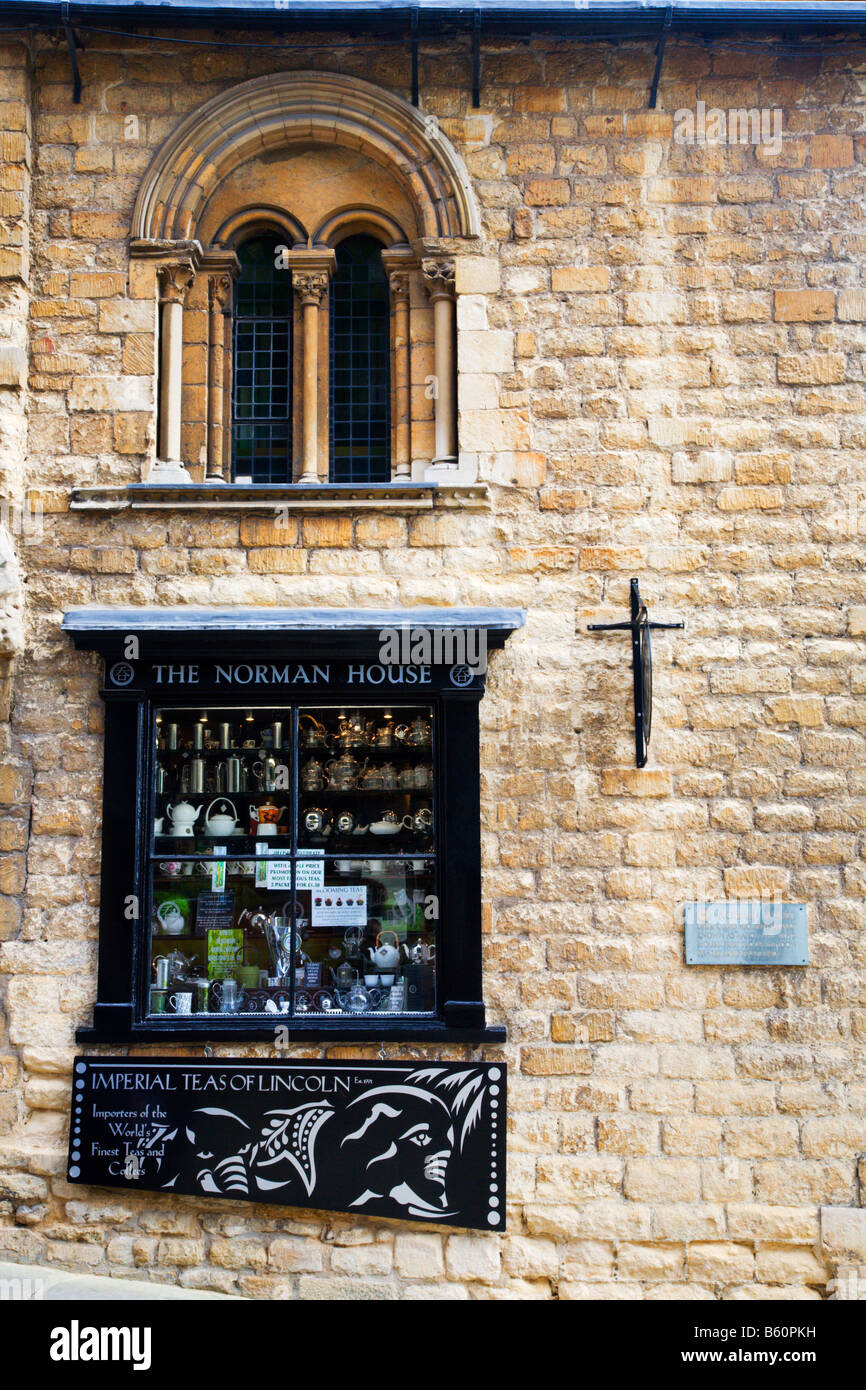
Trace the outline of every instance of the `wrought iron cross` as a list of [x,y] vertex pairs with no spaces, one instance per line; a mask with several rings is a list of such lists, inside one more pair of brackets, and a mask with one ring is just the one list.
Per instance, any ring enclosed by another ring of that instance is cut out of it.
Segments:
[[632,654],[636,767],[641,768],[646,765],[652,725],[652,656],[650,634],[650,629],[684,629],[684,622],[669,623],[649,622],[646,606],[641,599],[637,577],[630,580],[631,618],[629,622],[588,625],[588,631],[630,631],[632,639]]

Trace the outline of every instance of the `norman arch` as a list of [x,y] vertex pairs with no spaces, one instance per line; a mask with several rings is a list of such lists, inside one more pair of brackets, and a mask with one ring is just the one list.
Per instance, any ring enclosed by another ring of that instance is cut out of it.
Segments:
[[[390,300],[390,477],[408,479],[414,467],[457,460],[453,240],[479,236],[480,216],[464,164],[436,122],[395,95],[361,80],[331,73],[292,72],[252,79],[213,99],[187,117],[158,151],[143,179],[133,212],[131,255],[149,264],[160,299],[159,446],[153,481],[244,481],[232,467],[233,288],[239,269],[237,249],[262,231],[279,233],[294,294],[292,342],[293,421],[284,481],[316,484],[331,481],[329,364],[333,370],[333,345],[329,344],[329,287],[336,263],[335,249],[350,236],[366,235],[379,244]],[[436,391],[412,390],[435,377]]]
[[366,81],[338,74],[303,71],[280,73],[252,79],[210,100],[186,118],[158,152],[143,179],[133,212],[132,237],[151,240],[194,240],[202,210],[217,184],[253,154],[303,144],[335,144],[358,150],[393,173],[405,187],[417,209],[420,221],[419,234],[425,237],[477,237],[480,233],[479,213],[465,165],[433,117],[426,116],[399,97]]

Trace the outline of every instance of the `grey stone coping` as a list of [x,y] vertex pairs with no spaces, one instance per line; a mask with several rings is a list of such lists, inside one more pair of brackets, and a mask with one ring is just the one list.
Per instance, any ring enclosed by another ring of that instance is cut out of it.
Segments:
[[288,633],[293,632],[378,632],[385,628],[400,628],[405,625],[436,630],[452,630],[474,628],[511,633],[524,625],[525,613],[522,609],[465,607],[419,607],[403,609],[274,608],[210,607],[183,606],[143,607],[85,607],[68,610],[63,616],[62,630],[73,633],[158,631],[165,632],[251,631]]
[[344,512],[377,510],[407,512],[428,511],[445,508],[484,510],[489,508],[488,487],[483,483],[457,485],[406,482],[373,484],[325,484],[308,486],[299,484],[139,483],[116,486],[74,487],[70,492],[70,511],[194,510],[275,512],[279,508],[291,512]]
[[11,1313],[10,1305],[17,1301],[145,1301],[196,1300],[246,1301],[239,1295],[224,1294],[215,1291],[185,1289],[174,1284],[59,1270],[43,1266],[0,1262],[0,1287],[5,1293],[4,1303]]

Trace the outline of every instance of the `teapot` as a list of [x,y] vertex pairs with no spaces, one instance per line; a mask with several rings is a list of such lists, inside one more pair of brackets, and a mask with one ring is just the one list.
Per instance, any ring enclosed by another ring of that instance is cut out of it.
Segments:
[[338,717],[338,729],[334,741],[344,748],[362,746],[370,743],[373,736],[373,720],[366,721],[360,711],[353,711],[348,716],[341,713]]
[[250,816],[257,823],[256,832],[257,836],[272,836],[277,834],[277,825],[285,811],[285,807],[278,808],[270,799],[259,806],[250,805]]
[[[384,973],[392,973],[399,962],[399,943],[397,935],[393,930],[384,930],[379,932],[376,941],[376,949],[370,948],[368,954],[370,960],[376,968]],[[395,944],[382,943],[382,937],[387,934],[393,936]]]
[[435,946],[429,946],[424,942],[417,942],[410,948],[404,943],[403,949],[408,960],[413,964],[427,964],[435,961]]
[[167,987],[171,987],[178,982],[188,977],[189,973],[195,968],[195,963],[192,957],[185,956],[181,951],[176,949],[166,957],[157,957],[155,963],[162,961],[166,962],[165,974]]
[[328,763],[325,769],[330,786],[337,790],[350,790],[357,787],[359,775],[364,771],[356,760],[347,751],[339,758],[335,759]]
[[242,926],[246,920],[249,925],[245,929],[245,934],[251,937],[261,937],[265,935],[270,921],[268,913],[260,905],[254,910],[245,908],[240,912],[237,925]]
[[304,791],[316,791],[322,789],[324,785],[324,765],[318,760],[312,757],[304,765],[301,771],[301,786]]
[[339,988],[348,988],[358,983],[359,979],[358,972],[347,961],[343,961],[336,969],[331,968],[331,975],[335,986]]
[[360,778],[360,785],[363,790],[373,790],[382,789],[384,785],[383,772],[380,767],[374,765],[365,768]]
[[410,829],[419,834],[429,833],[432,828],[433,820],[432,811],[427,807],[422,807],[413,814],[407,814],[403,819],[402,824],[405,828]]
[[329,834],[331,829],[329,812],[319,807],[311,807],[304,812],[303,821],[305,828],[310,835],[319,838],[324,838]]
[[[215,798],[209,805],[205,814],[204,830],[207,835],[224,837],[232,835],[237,826],[237,813],[234,805],[229,799],[219,800],[218,812],[214,815],[210,814],[212,808],[219,799]],[[227,812],[227,807],[231,807],[232,817]]]
[[163,902],[157,910],[156,915],[162,930],[163,934],[176,936],[184,932],[186,924],[182,911],[177,902],[170,900]]
[[379,820],[371,822],[368,828],[374,835],[396,835],[403,827],[403,823],[398,817],[395,811],[389,808],[383,811]]
[[201,806],[193,807],[190,803],[183,801],[173,806],[169,805],[166,808],[166,814],[170,816],[171,826],[171,834],[175,836],[192,836],[194,832],[193,827],[201,811]]
[[302,720],[308,720],[309,724],[299,728],[299,738],[302,746],[306,748],[322,748],[327,747],[329,740],[329,735],[324,725],[320,723],[311,714],[302,714],[299,719],[299,727]]
[[338,996],[342,1005],[347,1012],[358,1013],[368,1011],[373,1001],[370,991],[359,981],[350,987],[346,995]]
[[413,746],[421,746],[431,743],[431,727],[430,722],[419,716],[408,725],[398,725],[394,731],[394,737],[405,744]]
[[340,811],[335,815],[334,824],[338,833],[345,835],[351,834],[358,828],[357,823],[357,815],[351,810],[345,809]]

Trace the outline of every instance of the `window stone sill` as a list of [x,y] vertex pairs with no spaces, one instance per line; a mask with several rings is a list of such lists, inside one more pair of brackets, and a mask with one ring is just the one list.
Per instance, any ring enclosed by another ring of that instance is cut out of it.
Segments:
[[459,486],[406,482],[375,484],[326,484],[309,486],[298,484],[131,484],[123,486],[79,487],[71,490],[70,511],[111,512],[147,510],[193,510],[274,512],[277,508],[285,508],[290,512],[352,512],[361,510],[411,512],[445,509],[489,510],[488,488],[484,483]]

